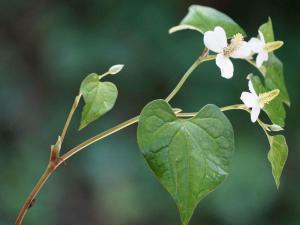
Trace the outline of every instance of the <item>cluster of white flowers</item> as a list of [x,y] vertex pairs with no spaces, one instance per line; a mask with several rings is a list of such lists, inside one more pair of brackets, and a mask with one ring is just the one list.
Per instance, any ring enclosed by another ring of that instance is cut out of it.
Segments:
[[[251,59],[254,54],[257,54],[256,59],[256,65],[258,68],[261,67],[264,62],[268,60],[268,54],[278,48],[282,46],[283,42],[279,41],[275,42],[266,43],[263,33],[259,30],[259,38],[251,38],[250,41],[246,42],[242,34],[238,33],[230,40],[230,43],[227,42],[227,37],[225,31],[222,27],[218,26],[212,31],[208,31],[204,33],[204,43],[207,49],[217,53],[216,58],[216,65],[220,68],[221,72],[221,76],[228,79],[232,78],[234,71],[233,63],[231,62],[230,58]],[[258,119],[259,114],[262,108],[279,94],[279,89],[257,95],[250,80],[249,82],[249,88],[250,92],[243,92],[240,98],[244,103],[246,107],[251,108],[251,121],[254,122]]]
[[228,79],[233,76],[234,68],[230,58],[236,58],[245,59],[250,58],[253,54],[257,54],[256,61],[256,65],[258,68],[262,66],[263,62],[268,60],[268,54],[282,45],[282,42],[276,42],[276,48],[268,43],[266,43],[263,34],[259,30],[259,38],[251,38],[249,42],[244,41],[244,38],[242,34],[238,33],[231,39],[229,45],[225,31],[222,27],[218,26],[212,31],[208,31],[204,33],[204,43],[207,48],[213,52],[217,53],[216,60],[216,65],[220,68],[221,72],[221,76]]

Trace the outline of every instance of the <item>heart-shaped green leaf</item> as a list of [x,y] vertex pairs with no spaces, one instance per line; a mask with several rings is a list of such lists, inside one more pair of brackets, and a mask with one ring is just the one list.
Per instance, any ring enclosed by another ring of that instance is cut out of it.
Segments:
[[171,33],[182,30],[189,29],[195,30],[203,33],[207,31],[213,30],[217,26],[221,26],[226,32],[228,38],[232,38],[235,34],[240,33],[246,36],[245,31],[233,20],[225,14],[215,9],[205,6],[197,5],[193,5],[189,7],[189,12],[181,22],[180,25],[171,28],[169,32]]
[[117,87],[113,83],[109,82],[103,82],[99,81],[99,76],[93,73],[87,76],[83,81],[80,88],[80,92],[83,96],[85,103],[85,105],[83,109],[82,114],[79,130],[83,128],[106,113],[112,109],[114,105],[117,98],[118,92]]
[[230,162],[234,149],[234,141],[233,130],[230,122],[217,106],[211,105],[207,105],[200,110],[195,117],[188,119],[178,119],[169,104],[163,100],[155,100],[145,106],[140,116],[137,134],[138,143],[141,150],[150,167],[162,184],[171,195],[176,203],[180,213],[182,224],[187,225],[198,202],[217,187],[225,178],[228,174],[228,170]]
[[268,160],[270,161],[272,168],[272,172],[277,188],[279,188],[280,182],[280,178],[286,161],[288,156],[288,147],[286,143],[285,137],[281,135],[277,135],[275,136],[270,136],[270,144],[271,148],[268,154]]

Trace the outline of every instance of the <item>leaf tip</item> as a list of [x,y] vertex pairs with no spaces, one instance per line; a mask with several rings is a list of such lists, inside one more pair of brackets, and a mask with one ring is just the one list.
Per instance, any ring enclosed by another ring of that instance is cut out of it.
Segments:
[[272,23],[272,20],[270,16],[268,16],[268,22]]
[[81,121],[79,126],[78,131],[80,131],[88,125],[84,122],[82,121]]
[[279,190],[280,184],[280,180],[279,179],[275,179],[275,182],[277,190]]

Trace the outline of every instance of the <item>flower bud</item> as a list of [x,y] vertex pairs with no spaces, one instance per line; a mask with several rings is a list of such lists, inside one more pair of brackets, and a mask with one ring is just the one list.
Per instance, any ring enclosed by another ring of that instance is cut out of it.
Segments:
[[280,131],[284,130],[282,127],[276,124],[273,124],[269,126],[269,129],[272,131]]
[[111,67],[110,68],[108,72],[109,74],[113,75],[118,73],[123,69],[124,65],[122,64],[117,64],[119,65],[115,65]]

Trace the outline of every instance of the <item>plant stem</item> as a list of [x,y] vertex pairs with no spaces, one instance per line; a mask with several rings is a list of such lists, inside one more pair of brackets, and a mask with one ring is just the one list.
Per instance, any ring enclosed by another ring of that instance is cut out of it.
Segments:
[[265,72],[262,68],[262,67],[259,68],[257,67],[255,62],[250,59],[245,59],[248,63],[255,67],[263,76],[265,76]]
[[63,162],[78,152],[90,145],[104,138],[121,130],[125,128],[138,122],[139,115],[135,117],[119,124],[103,132],[102,132],[95,136],[87,140],[75,147],[70,150],[62,156],[61,156],[58,166]]
[[168,102],[175,96],[182,87],[186,81],[195,69],[202,63],[206,61],[212,60],[216,57],[214,56],[208,55],[208,50],[209,49],[205,48],[202,53],[200,57],[198,58],[197,59],[186,72],[182,77],[178,84],[176,86],[170,94],[166,97],[165,101]]
[[[22,222],[27,212],[27,211],[32,205],[36,196],[43,186],[49,177],[57,167],[57,162],[60,162],[56,155],[54,155],[55,157],[52,156],[53,153],[51,148],[50,157],[47,168],[38,181],[30,194],[24,204],[16,220],[15,225],[20,225]],[[75,112],[81,98],[81,94],[80,94],[76,96],[68,116],[61,134],[60,136],[61,140],[61,144],[63,142],[73,116]]]
[[53,167],[47,166],[46,170],[44,172],[38,181],[28,197],[25,202],[16,220],[15,225],[20,225],[22,222],[28,210],[33,204],[35,198],[47,180],[54,170]]
[[190,75],[198,66],[199,65],[200,65],[202,61],[198,58],[187,71],[183,76],[177,85],[171,93],[167,96],[165,100],[167,101],[165,102],[169,102],[177,93],[181,88],[186,81]]
[[266,135],[270,145],[270,147],[272,147],[271,144],[271,137],[265,127],[265,125],[262,121],[258,119],[257,121],[263,130],[265,134]]
[[87,140],[75,147],[68,151],[56,161],[54,162],[50,160],[47,168],[35,186],[25,202],[16,220],[15,225],[20,225],[22,222],[27,212],[28,208],[30,208],[31,204],[34,200],[36,196],[43,186],[52,173],[65,161],[81,150],[97,141],[102,139],[125,128],[138,122],[138,116],[135,117],[117,125],[112,128],[105,131]]
[[[232,105],[223,107],[220,108],[221,111],[236,110],[241,109],[239,110],[244,110],[248,111],[245,106],[246,105],[240,104],[234,104],[236,105]],[[196,115],[198,113],[196,112],[191,112],[187,113],[177,113],[176,115],[179,117],[192,117]]]
[[105,77],[112,74],[108,73],[110,72],[107,72],[101,75],[99,75],[99,80],[100,80]]
[[81,98],[81,92],[80,94],[76,96],[74,101],[72,107],[68,116],[62,132],[61,135],[61,141],[62,143],[64,139],[69,126],[72,118]]
[[[238,110],[242,110],[246,111],[250,113],[250,110],[243,104],[234,104],[236,105],[232,105],[223,107],[220,108],[221,111]],[[270,144],[271,146],[271,141],[270,136],[266,128],[266,124],[259,119],[257,119],[257,122],[263,130],[267,137]],[[179,117],[193,117],[198,113],[196,112],[191,112],[189,113],[177,113],[176,115]]]
[[[250,113],[250,110],[242,104],[238,104],[236,105],[235,105],[224,107],[221,108],[221,111],[233,110],[238,109],[246,111]],[[265,134],[266,135],[270,145],[271,147],[271,138],[266,128],[266,124],[263,122],[262,122],[258,117],[257,122],[263,130]]]

